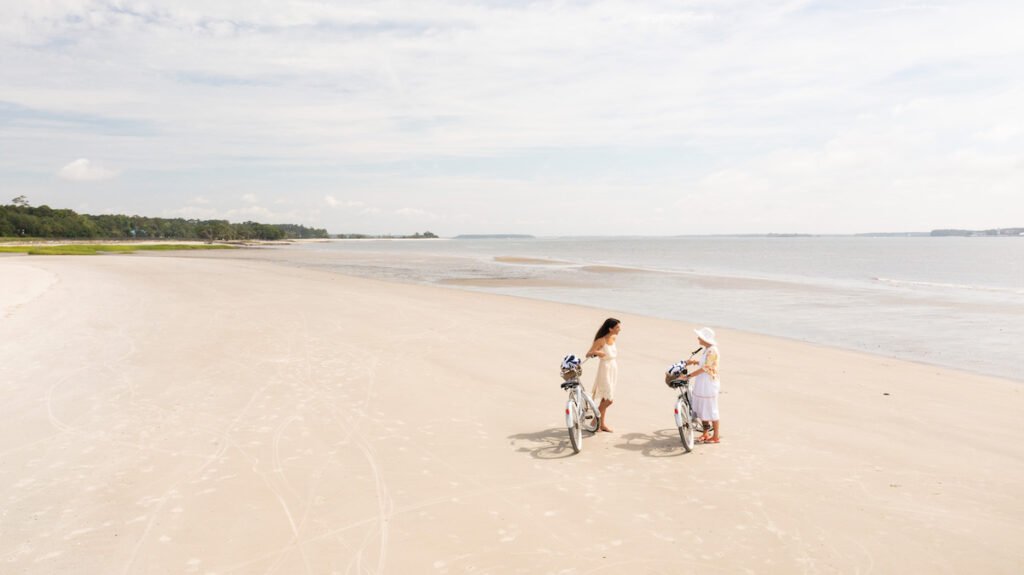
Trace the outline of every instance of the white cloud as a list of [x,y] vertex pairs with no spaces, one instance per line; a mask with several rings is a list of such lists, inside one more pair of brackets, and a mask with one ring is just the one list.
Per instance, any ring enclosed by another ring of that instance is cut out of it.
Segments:
[[362,208],[361,212],[366,212],[375,208],[369,208],[365,202],[356,200],[347,200],[343,201],[338,199],[331,195],[324,196],[324,201],[328,206],[333,208],[354,209]]
[[60,178],[71,181],[96,181],[113,179],[119,175],[117,171],[105,168],[85,158],[80,158],[69,163],[59,170],[57,174]]
[[410,208],[406,207],[395,210],[394,214],[413,220],[436,220],[439,216],[431,212],[416,208]]
[[268,208],[261,206],[246,206],[248,207],[227,210],[226,215],[228,219],[235,221],[247,220],[258,221],[266,223],[277,223],[279,220],[277,214]]
[[218,219],[218,215],[216,210],[211,208],[202,207],[195,205],[191,205],[173,209],[162,212],[165,217],[175,218],[194,219],[204,220],[213,219]]
[[[238,223],[245,221],[253,221],[272,224],[284,223],[301,224],[309,226],[322,226],[318,221],[318,212],[314,210],[297,210],[279,211],[260,205],[248,205],[226,209],[219,209],[203,204],[197,204],[194,200],[190,200],[189,204],[178,208],[167,210],[162,210],[162,215],[166,217],[180,217],[188,219],[197,219],[208,220],[215,219]],[[122,213],[126,210],[122,209],[110,213]]]
[[[710,193],[729,206],[726,220],[693,232],[736,231],[848,226],[851,206],[901,201],[898,216],[936,191],[991,206],[991,228],[1023,205],[1004,192],[1022,181],[1018,150],[1024,149],[1024,76],[1013,72],[1024,53],[1024,40],[1017,30],[1024,4],[1008,1],[817,3],[787,0],[670,3],[657,0],[543,3],[475,3],[432,0],[410,3],[303,1],[264,6],[241,0],[183,0],[173,3],[60,1],[0,3],[0,48],[6,57],[0,140],[0,186],[10,187],[12,166],[42,174],[52,186],[52,157],[74,157],[85,148],[133,167],[131,173],[108,184],[112,202],[143,201],[155,212],[198,192],[215,205],[252,204],[288,193],[289,210],[250,217],[309,216],[324,206],[322,226],[388,225],[401,206],[429,206],[447,224],[463,226],[532,226],[529,233],[645,233],[644,218],[684,193]],[[81,160],[60,170],[61,179],[111,179],[118,173]],[[953,219],[969,212],[956,200],[930,205],[927,217]],[[588,214],[571,223],[550,215],[563,203]],[[354,190],[366,203],[347,199],[337,190]],[[407,210],[403,218],[439,217]]]

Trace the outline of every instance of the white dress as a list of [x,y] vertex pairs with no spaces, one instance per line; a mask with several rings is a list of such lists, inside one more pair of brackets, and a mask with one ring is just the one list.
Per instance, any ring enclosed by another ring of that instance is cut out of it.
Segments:
[[720,382],[718,376],[718,367],[719,353],[716,346],[709,346],[700,357],[698,367],[706,369],[693,379],[692,394],[692,407],[698,419],[706,421],[719,421],[718,399],[720,387]]
[[604,357],[601,357],[592,392],[592,395],[595,402],[600,403],[601,399],[613,400],[615,388],[617,380],[617,362],[616,364],[617,350],[615,344],[610,345],[606,344],[599,349],[605,353]]

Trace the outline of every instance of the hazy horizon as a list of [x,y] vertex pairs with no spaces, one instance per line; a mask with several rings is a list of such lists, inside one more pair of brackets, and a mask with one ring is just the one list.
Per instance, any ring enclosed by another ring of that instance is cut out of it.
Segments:
[[428,0],[414,4],[308,1],[256,5],[238,0],[158,2],[127,0],[16,0],[0,4],[0,186],[8,196],[93,214],[109,213],[298,224],[340,233],[409,235],[428,230],[439,235],[518,233],[537,235],[718,235],[904,233],[891,230],[989,229],[1019,226],[1024,207],[1024,70],[1024,37],[1017,30],[1024,4],[1006,0],[837,3],[823,0],[691,1],[472,2]]

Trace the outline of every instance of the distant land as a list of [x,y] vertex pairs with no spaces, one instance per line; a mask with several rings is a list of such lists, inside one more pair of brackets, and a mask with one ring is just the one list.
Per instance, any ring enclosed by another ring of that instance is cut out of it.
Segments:
[[939,229],[928,232],[905,232],[883,233],[873,233],[855,234],[859,236],[872,237],[946,237],[950,236],[969,237],[1007,237],[1024,236],[1024,228],[998,228],[1000,229],[978,230],[948,229]]
[[933,236],[964,236],[975,237],[998,236],[1024,236],[1024,228],[999,228],[1001,229],[980,230],[970,230],[948,229],[933,230],[930,235]]
[[412,235],[380,235],[358,234],[335,234],[329,237],[337,239],[434,239],[439,237],[428,230],[422,233],[418,232]]
[[866,233],[854,234],[859,237],[929,237],[933,236],[933,232],[876,232],[874,233]]
[[[737,234],[687,235],[665,236],[678,238],[697,237],[736,237],[759,238],[805,238],[828,237],[946,237],[950,236],[963,237],[1024,237],[1024,228],[998,228],[1000,229],[978,230],[940,229],[927,232],[876,232],[847,234],[773,233]],[[451,238],[457,240],[523,239],[536,239],[536,236],[525,234],[461,234]],[[605,236],[563,236],[579,239],[599,239]],[[639,238],[648,236],[634,236]]]
[[535,239],[535,236],[524,234],[464,234],[455,236],[454,239],[529,239]]
[[[727,236],[738,237],[794,238],[827,237],[841,237],[845,236],[864,237],[946,237],[950,236],[967,237],[1017,237],[1024,236],[1024,228],[998,228],[1000,229],[977,230],[949,229],[939,229],[928,232],[874,232],[850,234],[821,234],[787,233],[745,234],[726,234]],[[679,238],[688,236],[675,236]]]
[[857,236],[872,237],[945,237],[949,236],[970,237],[1011,237],[1024,236],[1024,228],[998,228],[1000,229],[976,230],[954,229],[939,229],[928,232],[900,232],[878,233],[870,233],[856,234]]
[[291,224],[265,224],[249,221],[235,224],[224,220],[202,220],[178,218],[163,218],[118,214],[103,214],[99,215],[81,214],[69,209],[53,209],[46,205],[32,207],[24,195],[13,198],[10,205],[0,205],[0,238],[13,240],[36,239],[164,240],[169,239],[216,241],[328,238],[326,230]]

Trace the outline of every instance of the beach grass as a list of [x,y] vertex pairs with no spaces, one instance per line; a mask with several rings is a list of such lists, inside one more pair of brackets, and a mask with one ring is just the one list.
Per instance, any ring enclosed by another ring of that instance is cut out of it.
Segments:
[[235,249],[236,246],[217,244],[142,244],[138,245],[118,244],[69,244],[65,245],[38,245],[0,246],[0,253],[24,253],[30,255],[96,255],[100,253],[131,253],[137,251],[205,250],[212,249]]

